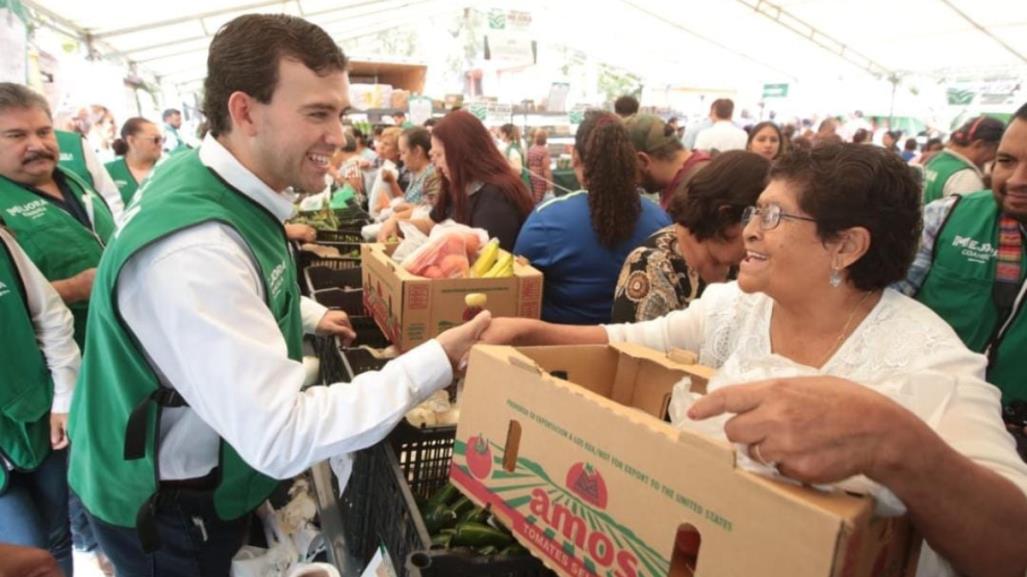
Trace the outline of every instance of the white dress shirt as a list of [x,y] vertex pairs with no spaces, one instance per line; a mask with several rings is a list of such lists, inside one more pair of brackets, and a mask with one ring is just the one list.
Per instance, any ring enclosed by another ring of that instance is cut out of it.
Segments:
[[83,153],[87,170],[92,177],[93,187],[102,197],[106,202],[116,223],[120,221],[125,208],[120,192],[110,175],[93,150],[91,146],[83,142]]
[[705,151],[716,150],[722,152],[733,150],[744,150],[747,144],[748,136],[745,131],[735,125],[729,120],[718,120],[710,127],[705,129],[696,136],[694,149]]
[[[225,439],[250,466],[271,477],[288,478],[329,457],[362,449],[382,440],[408,410],[452,381],[451,363],[437,340],[427,342],[385,366],[381,371],[361,374],[353,382],[300,390],[305,377],[302,363],[288,359],[286,342],[264,301],[263,286],[254,257],[238,233],[224,224],[212,222],[177,232],[141,250],[126,263],[118,284],[118,305],[125,321],[137,337],[164,385],[178,390],[190,406],[164,409],[160,428],[160,477],[169,480],[206,476],[218,463],[219,437]],[[200,159],[227,182],[283,220],[292,214],[291,203],[252,174],[213,137],[207,136],[199,151]],[[304,330],[311,333],[327,309],[305,298],[301,303]]]
[[43,353],[54,384],[54,394],[50,410],[54,413],[68,413],[80,365],[80,352],[74,340],[74,323],[72,315],[56,291],[6,230],[0,227],[0,240],[6,244],[17,268],[25,288],[29,313],[35,329],[37,342]]
[[[733,283],[711,284],[699,299],[693,300],[687,309],[676,311],[655,320],[631,324],[609,325],[604,327],[611,342],[632,342],[665,351],[675,348],[699,351],[699,362],[719,370],[708,386],[708,391],[734,384],[791,376],[829,375],[848,379],[879,392],[921,417],[943,440],[972,461],[1008,479],[1027,495],[1027,465],[1019,458],[1014,441],[1001,422],[1000,391],[984,380],[987,358],[968,350],[950,326],[924,305],[889,288],[872,311],[819,370],[801,365],[772,352],[770,337],[770,323],[773,301],[763,293],[745,294]],[[952,567],[925,544],[920,556],[917,577],[955,577]]]

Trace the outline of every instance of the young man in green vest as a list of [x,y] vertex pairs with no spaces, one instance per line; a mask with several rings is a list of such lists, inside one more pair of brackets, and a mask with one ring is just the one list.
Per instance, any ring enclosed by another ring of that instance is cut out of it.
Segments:
[[410,408],[451,382],[454,368],[489,321],[488,313],[406,353],[377,372],[361,374],[350,383],[303,390],[302,334],[315,331],[353,337],[346,315],[301,298],[282,225],[293,209],[284,192],[290,187],[314,191],[323,184],[330,157],[343,141],[341,117],[349,105],[346,58],[325,31],[299,18],[283,15],[244,15],[221,27],[210,44],[204,110],[211,129],[199,149],[174,155],[143,185],[97,272],[86,353],[72,409],[70,483],[86,507],[102,547],[120,575],[227,575],[232,557],[241,545],[249,515],[279,483],[330,457],[350,453],[380,441]]
[[[992,176],[992,189],[942,199],[925,207],[924,228],[921,246],[906,281],[900,288],[930,307],[951,325],[970,349],[987,355],[989,359],[987,379],[1002,391],[1003,405],[1009,410],[1014,404],[1027,402],[1027,301],[1027,257],[1024,250],[1025,224],[1027,220],[1027,107],[1026,103],[1016,113],[998,145]],[[1027,431],[1014,429],[1014,433],[1021,434]]]
[[[67,576],[73,575],[68,506],[66,432],[67,416],[80,363],[79,350],[74,341],[72,315],[53,288],[7,231],[0,225],[0,317],[3,321],[0,391],[0,542],[50,550]],[[4,560],[0,558],[0,574],[4,574]]]
[[163,146],[164,152],[170,155],[187,150],[191,148],[179,134],[182,122],[181,111],[172,108],[164,111],[162,115],[164,137]]
[[991,117],[981,116],[967,122],[951,136],[949,143],[924,166],[924,205],[939,199],[956,194],[968,194],[985,188],[982,170],[985,165],[994,159],[997,146],[1005,128],[1002,122]]

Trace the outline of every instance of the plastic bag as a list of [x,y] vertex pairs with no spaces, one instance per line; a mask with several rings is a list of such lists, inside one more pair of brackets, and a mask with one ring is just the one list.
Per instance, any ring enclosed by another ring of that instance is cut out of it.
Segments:
[[451,233],[436,239],[431,240],[423,248],[403,261],[403,267],[412,274],[431,279],[441,279],[466,278],[470,265],[467,254],[467,242],[462,233]]
[[392,259],[397,262],[402,262],[405,258],[413,253],[428,242],[428,237],[422,232],[412,222],[401,220],[398,224],[403,239],[392,254]]

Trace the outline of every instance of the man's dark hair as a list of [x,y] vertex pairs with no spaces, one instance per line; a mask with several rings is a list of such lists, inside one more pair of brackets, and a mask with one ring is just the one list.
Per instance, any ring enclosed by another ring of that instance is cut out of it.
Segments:
[[173,108],[168,108],[163,111],[162,116],[162,121],[166,121],[170,118],[175,115],[179,115],[181,114],[180,110]]
[[1024,103],[1014,114],[1014,118],[1025,121],[1027,121],[1027,103]]
[[616,99],[614,106],[614,110],[617,115],[623,117],[627,117],[637,113],[640,107],[639,101],[633,96],[627,94]]
[[741,223],[742,214],[746,207],[754,205],[767,184],[767,179],[771,164],[769,160],[752,152],[735,150],[721,153],[695,174],[684,189],[675,192],[668,207],[668,212],[674,221],[687,229],[700,241],[713,238],[723,238],[726,230]]
[[52,117],[50,107],[46,99],[42,95],[27,87],[19,84],[7,82],[0,82],[0,113],[9,109],[21,109],[38,108],[44,111],[48,117]]
[[426,128],[433,127],[438,123],[439,119],[434,117],[425,120],[422,126]]
[[716,117],[723,120],[729,120],[733,117],[734,105],[733,100],[726,98],[716,100],[713,106],[713,111]]
[[918,149],[918,144],[915,138],[908,138],[904,144],[904,151],[914,152]]
[[203,111],[209,122],[211,135],[218,136],[231,130],[231,121],[228,109],[228,99],[233,92],[242,91],[263,104],[269,103],[278,83],[279,62],[284,58],[297,59],[318,75],[326,75],[333,72],[346,71],[347,59],[341,50],[323,29],[300,18],[282,14],[274,15],[248,14],[236,18],[223,26],[214,36],[209,49]]
[[897,281],[904,279],[916,253],[922,228],[921,191],[905,162],[896,154],[880,147],[851,144],[826,144],[807,149],[794,149],[777,160],[770,173],[770,179],[784,181],[795,187],[800,209],[815,219],[818,237],[829,241],[847,228],[862,227],[870,231],[871,241],[867,253],[849,268],[850,278],[857,289],[865,291],[882,289]]

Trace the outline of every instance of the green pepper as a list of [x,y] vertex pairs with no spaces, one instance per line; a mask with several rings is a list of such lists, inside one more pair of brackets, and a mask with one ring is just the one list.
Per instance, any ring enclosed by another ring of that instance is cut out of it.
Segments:
[[498,547],[505,547],[513,542],[513,537],[490,526],[480,523],[466,522],[456,526],[456,531],[451,542],[452,545],[465,545],[473,547],[483,547],[491,545]]
[[489,557],[496,555],[499,551],[499,549],[492,545],[491,545],[480,548],[478,551],[479,555]]
[[463,523],[469,521],[479,523],[485,523],[490,513],[487,509],[480,507],[476,507],[466,512],[460,518],[458,523]]
[[422,511],[425,515],[434,510],[440,505],[444,506],[449,504],[450,501],[456,497],[459,493],[458,489],[450,483],[446,483],[428,499]]
[[468,498],[463,496],[455,502],[451,508],[459,519],[465,515],[470,511],[474,511],[475,507],[474,503]]
[[425,527],[429,535],[434,535],[440,532],[440,530],[453,527],[457,522],[457,515],[443,504],[437,507],[424,516],[424,521]]
[[526,555],[529,551],[518,543],[513,543],[500,551],[498,556],[505,557],[516,557]]
[[433,536],[431,540],[431,548],[434,549],[440,548],[443,549],[448,549],[449,546],[453,537],[453,534],[441,533],[440,534]]

